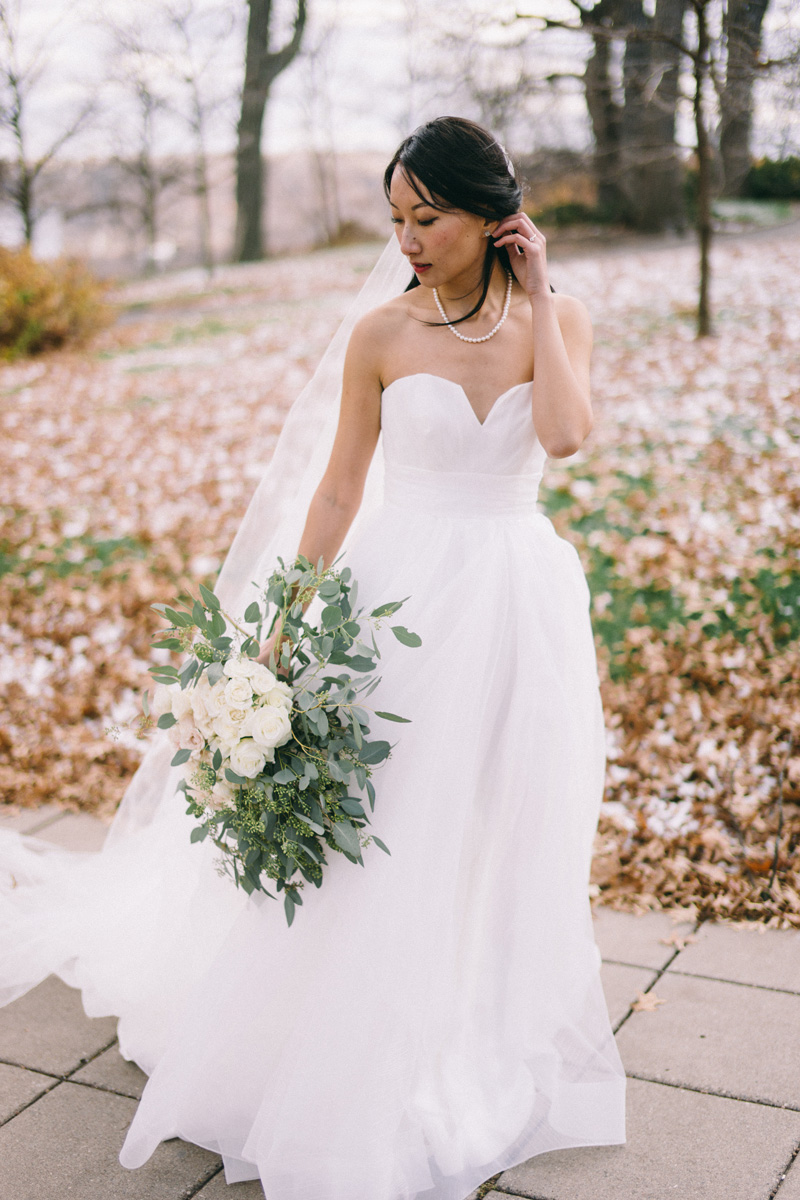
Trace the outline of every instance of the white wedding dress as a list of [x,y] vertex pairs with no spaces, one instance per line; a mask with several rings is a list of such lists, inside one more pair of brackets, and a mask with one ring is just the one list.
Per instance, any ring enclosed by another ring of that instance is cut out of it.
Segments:
[[[423,372],[396,379],[382,395],[385,502],[370,516],[347,554],[365,604],[409,598],[400,619],[423,637],[421,649],[404,648],[382,629],[382,683],[372,702],[413,720],[381,728],[397,745],[374,779],[378,795],[372,826],[392,853],[368,846],[363,869],[332,853],[322,889],[309,889],[290,929],[280,904],[263,897],[251,900],[214,872],[213,847],[191,845],[182,797],[158,807],[149,825],[114,831],[101,855],[73,855],[7,833],[0,842],[0,999],[10,1000],[53,970],[82,990],[89,1014],[118,1014],[120,1050],[151,1075],[120,1156],[125,1167],[142,1165],[162,1139],[178,1136],[223,1154],[228,1182],[260,1177],[268,1200],[460,1200],[491,1174],[552,1148],[624,1142],[625,1082],[603,998],[587,894],[590,854],[603,784],[604,731],[585,579],[575,549],[559,537],[535,503],[545,457],[531,423],[529,383],[507,390],[481,424],[459,384]],[[171,749],[162,734],[160,769],[166,776]]]

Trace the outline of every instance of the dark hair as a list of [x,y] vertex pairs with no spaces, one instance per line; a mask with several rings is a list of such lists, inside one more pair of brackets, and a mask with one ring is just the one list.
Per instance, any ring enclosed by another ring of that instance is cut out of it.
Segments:
[[[400,144],[384,174],[384,190],[388,200],[394,171],[399,166],[408,182],[418,196],[440,211],[460,210],[491,220],[498,220],[521,210],[522,190],[504,150],[486,129],[468,119],[446,116],[437,118],[419,127]],[[482,293],[472,310],[451,324],[467,320],[478,312],[486,299],[495,260],[499,260],[506,270],[512,270],[506,247],[496,248],[489,238],[484,264]],[[406,290],[420,285],[415,276]],[[420,185],[427,189],[428,195],[422,193]]]

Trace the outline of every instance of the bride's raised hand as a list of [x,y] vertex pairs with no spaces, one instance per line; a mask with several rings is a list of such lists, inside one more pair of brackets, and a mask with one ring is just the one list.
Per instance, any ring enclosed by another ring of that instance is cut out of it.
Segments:
[[537,295],[550,294],[550,288],[546,258],[546,240],[544,236],[525,213],[515,213],[500,221],[493,234],[494,247],[507,246],[509,253],[509,257],[515,276],[530,298]]

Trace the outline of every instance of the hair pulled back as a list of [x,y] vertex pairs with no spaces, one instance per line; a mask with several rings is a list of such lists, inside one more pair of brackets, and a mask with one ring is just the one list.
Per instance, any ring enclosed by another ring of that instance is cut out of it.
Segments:
[[[493,136],[481,126],[465,118],[442,116],[420,126],[400,144],[384,174],[384,190],[388,200],[394,171],[399,166],[409,184],[419,197],[441,211],[459,210],[491,220],[499,220],[521,210],[522,190],[506,153]],[[510,272],[511,266],[506,247],[496,248],[489,238],[484,263],[481,294],[475,306],[452,325],[467,320],[478,312],[486,300],[495,260]],[[415,276],[406,290],[420,285]]]

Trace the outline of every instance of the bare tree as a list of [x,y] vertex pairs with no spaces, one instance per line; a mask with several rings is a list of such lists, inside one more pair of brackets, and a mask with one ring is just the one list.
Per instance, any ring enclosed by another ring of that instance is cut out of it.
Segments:
[[94,111],[94,98],[89,96],[62,120],[58,122],[55,132],[42,143],[41,130],[37,129],[37,142],[44,147],[35,154],[31,148],[33,141],[30,128],[31,101],[47,73],[49,46],[53,28],[35,43],[28,44],[22,33],[23,0],[1,0],[0,5],[0,125],[11,144],[10,161],[6,163],[0,185],[19,215],[26,244],[32,243],[38,214],[36,198],[37,185],[45,168],[87,125]]
[[336,31],[335,18],[324,25],[301,53],[304,68],[300,103],[316,185],[319,220],[323,236],[328,243],[333,242],[342,229],[342,219],[335,138],[335,113],[331,83],[331,59]]
[[167,28],[177,36],[177,52],[168,56],[175,75],[183,86],[185,101],[180,108],[192,138],[192,190],[197,204],[198,218],[198,240],[203,264],[209,272],[213,269],[212,231],[208,150],[209,123],[230,102],[230,96],[215,86],[215,65],[219,50],[219,42],[228,36],[234,25],[234,17],[228,5],[218,5],[213,8],[199,4],[197,0],[168,0],[163,10]]
[[[669,19],[657,22],[659,0],[651,21],[647,20],[640,0],[613,0],[599,22],[592,19],[598,8],[583,10],[577,0],[571,0],[580,13],[580,24],[541,16],[530,18],[539,21],[544,28],[570,29],[590,33],[594,42],[623,43],[626,57],[630,48],[642,44],[669,49],[670,54],[659,61],[656,72],[648,76],[653,96],[657,93],[669,71],[677,71],[679,62],[688,60],[692,75],[691,98],[698,169],[697,211],[696,224],[699,248],[700,272],[696,329],[699,338],[712,332],[710,297],[710,250],[712,235],[712,145],[709,129],[710,84],[714,83],[717,95],[722,91],[714,68],[720,57],[710,20],[710,11],[719,0],[687,0],[687,11],[693,15],[693,26],[677,19],[677,11],[671,11]],[[631,62],[652,64],[657,58],[635,53]],[[663,0],[667,4],[681,5],[683,0]],[[646,103],[650,102],[645,92],[643,97]],[[636,87],[641,86],[641,74]],[[675,89],[676,102],[680,95]]]
[[244,74],[236,153],[237,177],[236,185],[237,217],[234,250],[235,262],[255,261],[264,257],[265,249],[264,219],[265,167],[260,149],[265,111],[274,81],[290,64],[299,53],[307,18],[307,0],[296,0],[291,33],[280,49],[271,51],[273,16],[273,0],[248,0],[248,19]]
[[179,160],[162,157],[161,125],[171,116],[172,106],[167,93],[160,48],[154,48],[152,30],[135,17],[126,23],[109,25],[113,41],[112,68],[114,82],[125,98],[125,105],[117,118],[113,136],[116,144],[122,143],[122,148],[115,153],[112,160],[126,183],[112,203],[117,210],[133,217],[137,229],[144,238],[148,267],[157,264],[161,214],[165,192],[182,178],[185,168]]

